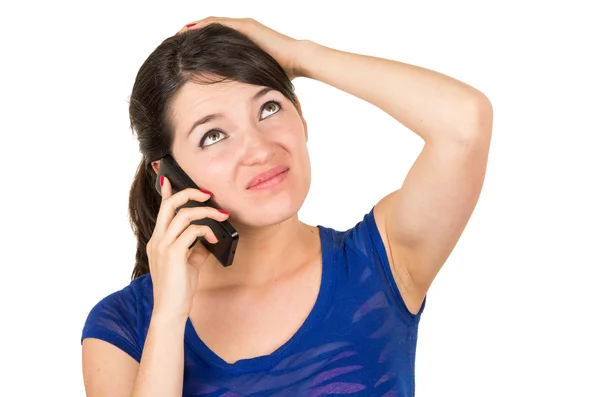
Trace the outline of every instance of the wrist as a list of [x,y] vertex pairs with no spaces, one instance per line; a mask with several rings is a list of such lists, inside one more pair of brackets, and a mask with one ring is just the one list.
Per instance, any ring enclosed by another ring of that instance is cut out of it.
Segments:
[[152,313],[151,318],[150,325],[154,327],[161,328],[184,328],[188,318],[188,316],[180,314],[176,314],[171,312],[167,312],[155,309]]
[[315,52],[319,49],[320,45],[310,40],[298,40],[296,48],[294,52],[295,54],[295,60],[293,70],[294,77],[300,77],[311,78],[310,66],[315,62]]

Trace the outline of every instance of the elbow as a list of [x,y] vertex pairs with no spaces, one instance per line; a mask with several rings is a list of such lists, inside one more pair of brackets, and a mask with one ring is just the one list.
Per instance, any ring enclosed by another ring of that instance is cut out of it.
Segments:
[[472,127],[472,133],[476,135],[491,135],[492,131],[493,117],[493,107],[489,98],[482,94],[480,94],[473,102],[472,108],[474,124]]
[[491,138],[493,119],[493,108],[490,100],[483,93],[477,93],[466,107],[465,116],[465,122],[460,130],[459,137],[459,141],[466,143],[471,143],[474,141],[489,141]]

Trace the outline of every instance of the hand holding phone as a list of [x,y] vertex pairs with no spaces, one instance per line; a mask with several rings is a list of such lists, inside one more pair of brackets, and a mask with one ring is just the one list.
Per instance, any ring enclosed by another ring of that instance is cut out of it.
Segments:
[[[226,267],[231,265],[234,258],[238,240],[238,234],[234,227],[226,220],[222,222],[209,218],[192,220],[191,224],[198,225],[205,225],[209,227],[217,238],[219,242],[215,243],[208,242],[204,237],[200,237],[191,244],[190,249],[199,241],[217,258],[222,265]],[[172,194],[175,194],[187,188],[200,189],[182,169],[171,155],[167,155],[161,158],[155,188],[161,195],[160,177],[165,176],[171,184]],[[216,208],[213,202],[209,199],[203,202],[191,200],[176,209],[177,213],[181,208],[198,207],[209,207]]]
[[211,219],[215,221],[225,221],[229,215],[220,212],[216,209],[208,206],[204,206],[184,209],[177,212],[176,210],[191,200],[203,202],[209,199],[210,195],[197,189],[187,188],[173,195],[170,181],[165,176],[162,188],[163,196],[153,233],[146,246],[150,273],[152,279],[154,303],[152,315],[178,321],[185,321],[189,316],[194,296],[197,288],[200,270],[211,254],[203,245],[192,248],[200,235],[211,243],[217,243],[217,238],[208,226],[191,224],[189,219]]

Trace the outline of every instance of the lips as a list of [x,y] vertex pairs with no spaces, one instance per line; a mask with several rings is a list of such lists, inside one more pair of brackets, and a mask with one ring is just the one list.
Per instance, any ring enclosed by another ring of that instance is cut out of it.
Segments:
[[257,175],[247,184],[247,189],[253,188],[252,187],[262,183],[282,173],[287,171],[289,168],[283,165],[279,165]]

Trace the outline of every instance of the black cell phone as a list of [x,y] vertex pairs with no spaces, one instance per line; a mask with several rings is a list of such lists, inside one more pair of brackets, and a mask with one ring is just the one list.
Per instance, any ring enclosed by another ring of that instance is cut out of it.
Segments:
[[[219,241],[215,244],[208,242],[204,237],[200,237],[189,247],[192,248],[199,241],[217,258],[224,267],[230,266],[233,261],[238,241],[238,234],[234,227],[227,221],[221,222],[208,218],[191,221],[192,224],[209,226]],[[171,155],[167,155],[161,158],[159,169],[155,186],[157,191],[161,194],[160,176],[165,176],[171,184],[172,188],[172,195],[187,188],[200,189],[185,172],[180,167]],[[182,206],[176,209],[177,213],[181,208],[192,207],[207,206],[217,208],[210,199],[202,203],[192,199]]]

